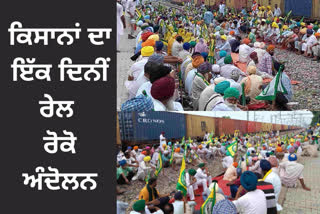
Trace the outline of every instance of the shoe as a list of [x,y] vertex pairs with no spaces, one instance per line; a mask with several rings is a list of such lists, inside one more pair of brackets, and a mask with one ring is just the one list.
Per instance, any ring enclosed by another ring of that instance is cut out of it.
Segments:
[[128,37],[128,39],[135,39],[135,37],[129,34]]

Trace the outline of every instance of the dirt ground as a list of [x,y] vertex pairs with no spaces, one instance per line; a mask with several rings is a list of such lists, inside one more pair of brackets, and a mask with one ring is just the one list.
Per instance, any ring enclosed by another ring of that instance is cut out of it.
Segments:
[[[180,169],[179,165],[174,171],[171,167],[167,168],[163,168],[158,178],[157,183],[157,187],[156,187],[160,194],[166,194],[171,192],[175,190],[179,175]],[[122,190],[127,191],[121,195],[117,195],[117,200],[129,203],[129,207],[127,213],[130,211],[134,201],[138,199],[139,192],[144,186],[146,182],[140,181],[132,181],[130,185],[117,185]],[[213,177],[217,176],[223,173],[222,160],[221,158],[216,158],[213,160],[208,161],[207,165],[210,175]],[[192,168],[197,169],[197,167],[190,164],[186,164],[186,170]]]

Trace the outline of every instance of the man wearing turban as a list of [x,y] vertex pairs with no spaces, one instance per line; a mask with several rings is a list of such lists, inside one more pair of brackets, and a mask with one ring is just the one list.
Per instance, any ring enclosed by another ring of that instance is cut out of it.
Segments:
[[131,179],[133,178],[134,174],[130,167],[127,167],[127,162],[124,158],[123,160],[119,161],[119,165],[120,165],[117,169],[117,174],[116,172],[117,178],[117,183],[120,184],[130,184]]
[[245,84],[245,95],[247,98],[247,96],[253,99],[261,93],[262,86],[263,84],[263,80],[261,76],[256,75],[256,67],[254,66],[251,66],[247,67],[247,72],[249,76],[244,78],[240,83],[240,85]]
[[265,38],[266,43],[267,42],[272,42],[270,43],[275,44],[278,39],[280,36],[280,30],[278,24],[275,22],[273,22],[271,26],[271,28]]
[[208,170],[205,166],[205,163],[200,163],[196,172],[195,176],[197,180],[197,185],[202,185],[203,187],[203,191],[206,192],[208,188],[207,182],[208,184],[209,182],[209,187],[212,182],[212,178],[209,174]]
[[220,75],[225,78],[230,79],[231,79],[233,74],[237,74],[241,77],[239,77],[239,81],[241,81],[244,76],[245,78],[246,74],[243,72],[237,67],[233,65],[233,61],[231,55],[227,55],[224,60],[225,65],[222,66],[221,69]]
[[202,63],[197,69],[195,79],[194,77],[191,90],[191,95],[190,97],[193,103],[193,110],[198,110],[198,102],[201,94],[204,89],[208,86],[209,86],[209,82],[208,82],[211,78],[211,74],[212,66],[210,63],[206,62]]
[[318,61],[319,64],[320,62],[320,33],[316,32],[318,33],[315,33],[315,37],[317,38],[317,43],[316,43],[311,46],[312,52],[314,56],[313,61]]
[[178,57],[182,59],[183,62],[187,57],[191,57],[190,49],[191,47],[190,43],[186,42],[183,44],[183,51],[182,49],[179,53],[179,56]]
[[183,40],[182,36],[177,36],[175,40],[172,45],[172,49],[171,54],[172,56],[179,57],[180,50],[181,52],[183,49]]
[[[221,104],[219,107],[220,108],[222,107],[221,111],[241,111],[241,109],[237,107],[237,102],[240,96],[239,90],[235,88],[230,87],[224,91],[224,108]],[[217,111],[216,107],[214,110]],[[225,110],[222,110],[223,109]]]
[[[231,48],[230,44],[227,40],[227,37],[225,35],[221,35],[223,36],[220,36],[220,43],[217,43],[216,46],[216,50],[214,50],[218,53],[223,50],[227,52],[227,55],[230,55],[231,53]],[[217,53],[216,56],[219,56]],[[220,57],[217,58],[220,59]]]
[[166,76],[159,79],[152,83],[151,92],[151,94],[154,99],[154,110],[157,111],[173,111],[175,110],[173,97],[175,89],[175,82],[174,78],[167,76]]
[[221,58],[217,61],[217,65],[221,66],[225,65],[224,62],[225,57],[227,56],[227,52],[225,50],[221,50],[219,53],[219,58]]
[[197,180],[195,176],[197,172],[195,171],[197,170],[190,168],[192,169],[189,169],[185,176],[186,176],[186,180],[187,192],[189,196],[191,201],[194,201],[195,199],[194,190],[197,190],[198,189]]
[[[241,213],[267,213],[267,203],[265,195],[263,191],[259,189],[257,189],[258,178],[257,177],[254,173],[249,171],[246,171],[241,175],[240,180],[241,185],[239,188],[237,194],[235,202],[234,200],[233,202],[236,207],[238,212]],[[238,199],[239,195],[239,192],[240,194],[243,190],[247,193],[239,198]]]
[[289,187],[297,187],[297,183],[298,179],[300,183],[302,187],[302,188],[308,191],[311,191],[311,189],[306,186],[304,182],[303,175],[303,171],[304,167],[302,164],[298,163],[297,162],[297,155],[294,153],[290,154],[289,153],[288,160],[290,161],[285,161],[280,163],[279,166],[279,172],[281,181],[284,186]]
[[141,200],[145,200],[145,202],[149,205],[154,205],[160,207],[161,207],[168,203],[170,199],[170,197],[169,199],[170,194],[160,194],[158,190],[156,189],[157,183],[157,178],[153,177],[151,177],[148,182],[142,189],[139,194],[139,199]]
[[[277,202],[281,191],[281,180],[279,176],[276,172],[273,171],[271,164],[268,160],[263,159],[263,160],[260,161],[260,169],[261,167],[263,179],[264,181],[272,184],[274,188],[275,198]],[[281,205],[277,203],[277,211],[281,211],[282,209]],[[274,158],[276,157],[271,157]]]
[[311,56],[312,52],[312,47],[317,44],[318,44],[318,41],[316,37],[313,33],[313,30],[312,29],[308,29],[307,32],[307,39],[305,40],[305,44],[302,44],[302,51],[304,51],[304,55],[307,57],[313,57]]
[[145,64],[147,63],[149,58],[154,52],[154,48],[151,46],[146,46],[141,49],[141,56],[142,56],[141,60],[136,62],[131,66],[129,71],[128,72],[128,79],[125,83],[125,86],[129,91],[130,89],[136,80],[137,80],[141,73],[143,73]]
[[185,90],[190,96],[191,94],[192,84],[193,80],[196,75],[197,68],[203,63],[204,63],[204,59],[203,56],[199,53],[197,52],[193,54],[192,58],[192,62],[186,67],[185,74]]
[[274,55],[274,51],[275,47],[274,45],[269,45],[267,49],[267,51],[259,62],[259,68],[258,66],[259,71],[267,73],[270,75],[272,75],[273,71],[273,61],[272,56]]
[[249,60],[249,56],[252,51],[253,51],[251,47],[249,46],[250,40],[247,38],[246,38],[242,40],[242,43],[239,48],[239,61],[243,63],[247,63]]
[[145,177],[149,174],[151,174],[151,171],[156,169],[155,168],[155,167],[150,164],[151,158],[150,156],[145,156],[142,161],[139,162],[138,172],[137,173],[132,179],[133,181],[138,179],[142,181],[144,181]]

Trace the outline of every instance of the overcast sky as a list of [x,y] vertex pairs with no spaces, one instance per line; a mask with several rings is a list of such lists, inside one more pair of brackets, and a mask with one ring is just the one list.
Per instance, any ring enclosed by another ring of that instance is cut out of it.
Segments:
[[290,125],[299,125],[305,126],[303,125],[308,125],[311,123],[313,116],[312,112],[308,111],[293,111],[287,112],[259,111],[251,111],[245,112],[247,111],[235,112],[226,112],[228,111],[222,112],[200,112],[192,111],[190,112],[184,112],[182,113],[197,115],[213,117],[219,117],[228,116],[232,119],[245,120],[249,119],[247,120],[252,121],[274,123]]

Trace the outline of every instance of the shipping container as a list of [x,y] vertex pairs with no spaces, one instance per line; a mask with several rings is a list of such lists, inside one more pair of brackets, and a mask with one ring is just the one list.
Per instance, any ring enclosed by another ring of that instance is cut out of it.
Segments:
[[285,0],[285,12],[287,13],[290,11],[292,11],[292,15],[294,16],[298,16],[311,17],[312,15],[312,6],[313,0]]
[[239,129],[241,134],[245,134],[248,133],[248,121],[240,121],[240,129]]
[[211,117],[200,116],[196,115],[187,115],[189,114],[185,115],[186,125],[186,137],[198,137],[196,136],[203,137],[205,134],[205,132],[210,132],[208,133],[214,132],[215,134],[215,118]]
[[281,124],[276,124],[276,128],[277,126],[276,130],[280,130],[278,131],[282,130],[281,127],[282,129]]
[[136,141],[134,142],[150,141],[159,139],[161,132],[165,132],[165,137],[168,139],[177,138],[181,138],[186,135],[186,126],[185,115],[176,113],[164,112],[150,112],[142,113],[132,112],[134,113],[119,112],[119,123],[121,138],[122,141]]
[[272,130],[276,131],[277,129],[277,128],[276,124],[272,124]]
[[248,121],[248,133],[254,133],[255,131],[255,122],[251,121]]
[[257,122],[255,124],[255,132],[257,133],[261,132],[262,124],[263,123]]
[[313,0],[312,15],[313,18],[320,18],[320,0]]
[[234,120],[234,130],[240,130],[241,124],[241,120]]
[[218,129],[219,131],[219,135],[223,135],[223,134],[225,135],[234,134],[235,128],[234,129],[235,125],[235,124],[234,120],[222,118],[220,118],[220,122],[218,128],[217,125],[216,126],[216,130]]
[[207,6],[211,7],[216,5],[218,2],[217,0],[205,0],[205,2],[204,2],[206,6]]

